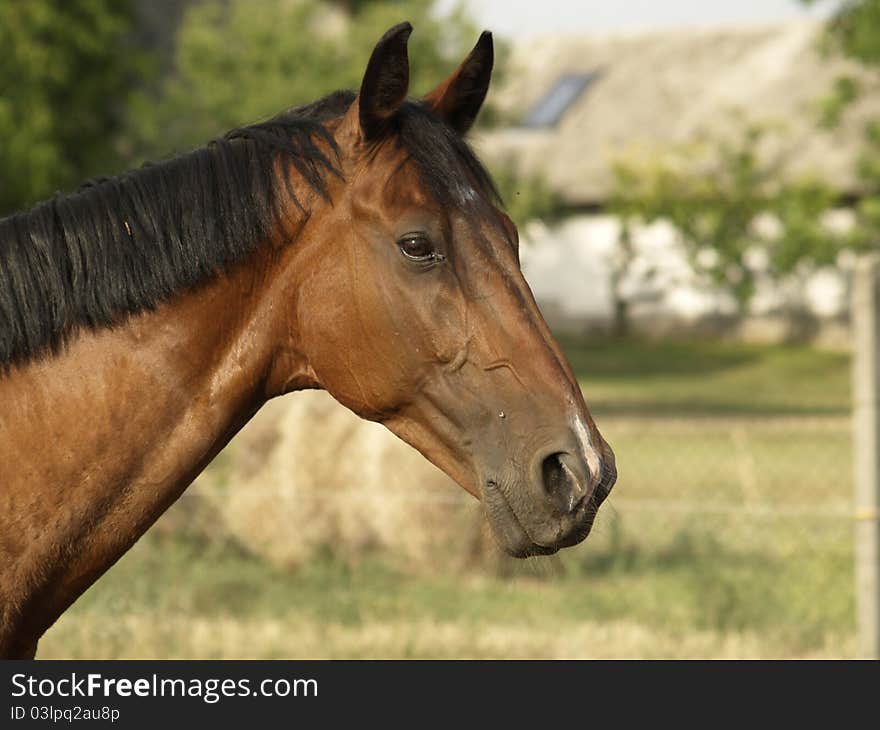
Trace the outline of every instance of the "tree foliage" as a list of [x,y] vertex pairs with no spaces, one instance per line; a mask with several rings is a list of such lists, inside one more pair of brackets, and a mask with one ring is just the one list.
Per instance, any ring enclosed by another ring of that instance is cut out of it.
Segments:
[[[155,89],[142,95],[132,120],[140,157],[160,157],[172,151],[190,148],[243,123],[266,118],[283,109],[307,103],[337,89],[357,89],[374,43],[390,26],[407,19],[415,27],[408,44],[411,63],[411,94],[416,97],[427,93],[457,66],[477,41],[478,30],[461,8],[439,18],[432,12],[433,0],[365,0],[326,3],[315,0],[263,0],[259,14],[248,0],[205,0],[189,9],[178,32],[173,72]],[[554,215],[560,209],[559,199],[540,177],[523,177],[510,165],[498,165],[493,171],[509,213],[517,222]],[[501,79],[506,48],[502,41],[495,39],[496,62],[492,88],[497,88]],[[492,118],[491,93],[477,123],[485,126]]]
[[[820,120],[824,127],[836,127],[852,105],[863,96],[880,94],[880,78],[877,74],[880,69],[880,0],[845,0],[840,2],[827,25],[824,40],[826,53],[839,55],[859,63],[871,72],[857,77],[853,74],[843,73],[835,79],[827,95],[821,101]],[[864,124],[855,177],[859,183],[861,195],[856,206],[856,224],[853,235],[854,243],[863,249],[880,247],[880,120],[875,117]],[[808,5],[815,0],[803,0]]]
[[[854,225],[844,233],[825,224],[838,196],[818,179],[787,181],[777,175],[782,161],[763,154],[761,146],[768,128],[743,121],[741,135],[733,140],[709,140],[674,148],[653,159],[620,160],[616,167],[613,208],[625,218],[624,230],[629,232],[633,221],[669,220],[678,230],[696,271],[731,292],[745,305],[755,290],[756,271],[752,254],[758,249],[763,252],[761,273],[779,279],[803,267],[836,263],[842,250],[859,252],[880,246],[880,119],[867,122],[854,176],[859,185],[859,199],[854,210]],[[880,0],[841,0],[828,22],[821,45],[827,59],[842,55],[870,69],[880,69]],[[836,127],[852,104],[866,94],[880,91],[872,75],[841,73],[818,102],[817,129]],[[801,0],[808,5],[816,0]]]
[[[149,21],[148,42],[163,48],[142,48],[134,41],[144,20],[135,0],[81,0],[77,3],[0,1],[0,170],[0,216],[99,174],[107,174],[199,145],[237,126],[265,118],[343,88],[357,89],[375,41],[392,25],[408,19],[415,29],[409,41],[412,95],[424,95],[456,67],[477,40],[478,30],[461,8],[437,17],[431,0],[202,0],[185,4],[181,20]],[[503,165],[497,171],[500,189],[517,221],[548,214],[559,208],[557,199],[540,179],[525,179]],[[495,88],[503,71],[504,44],[496,38]],[[478,123],[492,118],[491,94]],[[147,8],[154,15],[162,10],[159,5]]]
[[258,12],[249,0],[205,0],[188,9],[178,33],[174,70],[155,92],[142,96],[134,122],[142,155],[153,156],[199,144],[238,125],[270,116],[283,109],[307,103],[337,89],[357,89],[372,48],[383,32],[398,22],[410,19],[415,29],[409,43],[411,63],[411,93],[424,94],[453,69],[475,43],[478,32],[461,10],[441,19],[431,14],[432,0],[381,0],[327,3],[316,0],[262,0]]
[[0,0],[0,171],[0,214],[8,213],[95,174],[114,171],[118,165],[118,136],[123,129],[129,98],[136,81],[146,70],[144,57],[130,44],[133,15],[129,3],[119,0],[80,0],[76,2],[22,2],[15,0]]
[[615,167],[615,190],[611,207],[626,220],[652,221],[662,219],[671,223],[680,234],[694,269],[715,284],[730,291],[743,306],[754,293],[757,274],[778,278],[791,273],[805,261],[815,265],[833,264],[843,248],[857,245],[852,236],[836,233],[824,224],[825,215],[835,202],[833,192],[818,179],[804,179],[792,182],[779,180],[776,171],[782,161],[762,152],[762,140],[769,131],[760,125],[746,124],[734,139],[717,139],[677,146],[658,156],[645,159],[619,160]]
[[[827,25],[825,41],[826,49],[837,52],[868,66],[880,66],[880,0],[840,0]],[[803,4],[808,5],[816,4],[817,0],[802,0]]]

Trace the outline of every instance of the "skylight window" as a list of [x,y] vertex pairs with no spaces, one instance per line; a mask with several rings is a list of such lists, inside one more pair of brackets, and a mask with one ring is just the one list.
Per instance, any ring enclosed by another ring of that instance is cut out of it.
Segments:
[[523,126],[530,128],[544,128],[556,126],[571,106],[598,77],[598,71],[584,73],[570,73],[562,75],[554,86],[530,109],[523,121]]

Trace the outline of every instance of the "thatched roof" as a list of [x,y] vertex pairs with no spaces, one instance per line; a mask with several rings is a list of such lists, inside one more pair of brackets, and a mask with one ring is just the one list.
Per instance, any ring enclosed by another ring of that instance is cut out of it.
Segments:
[[856,192],[853,164],[864,121],[871,112],[880,113],[880,98],[862,99],[845,117],[843,125],[832,131],[817,130],[817,103],[842,71],[854,71],[853,65],[824,58],[818,48],[819,24],[800,22],[770,27],[678,30],[625,35],[553,37],[523,42],[513,47],[505,79],[492,96],[506,118],[523,120],[531,108],[566,74],[597,74],[552,128],[530,128],[513,125],[480,134],[474,142],[489,162],[510,161],[527,174],[540,173],[569,204],[601,203],[607,198],[612,182],[611,166],[616,157],[680,144],[701,135],[711,137],[729,130],[738,110],[749,120],[780,125],[774,141],[787,149],[781,176],[817,175],[842,193]]

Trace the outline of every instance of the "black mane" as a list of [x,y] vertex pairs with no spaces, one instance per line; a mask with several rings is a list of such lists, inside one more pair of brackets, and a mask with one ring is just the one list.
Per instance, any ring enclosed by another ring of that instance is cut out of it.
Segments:
[[[323,122],[341,115],[354,100],[353,92],[337,92],[310,105],[286,112],[268,121],[237,129],[197,150],[111,178],[92,181],[73,194],[54,197],[27,211],[0,220],[0,371],[45,353],[58,351],[77,329],[109,327],[138,312],[152,309],[175,293],[204,281],[246,256],[271,230],[280,212],[281,197],[276,193],[275,162],[283,155],[315,193],[326,198],[326,175],[341,175],[335,161],[322,152],[322,141],[335,157],[336,144]],[[498,196],[488,174],[461,138],[420,104],[407,102],[399,112],[396,139],[406,147],[431,191],[441,199],[462,199],[462,185],[466,179],[495,200]]]

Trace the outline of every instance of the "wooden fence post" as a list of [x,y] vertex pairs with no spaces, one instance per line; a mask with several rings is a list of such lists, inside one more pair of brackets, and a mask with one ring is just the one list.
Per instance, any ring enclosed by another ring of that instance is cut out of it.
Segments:
[[880,555],[880,451],[880,256],[870,255],[861,258],[856,266],[852,301],[853,377],[852,387],[853,399],[854,483],[854,539],[856,604],[858,631],[858,653],[863,658],[880,658]]

